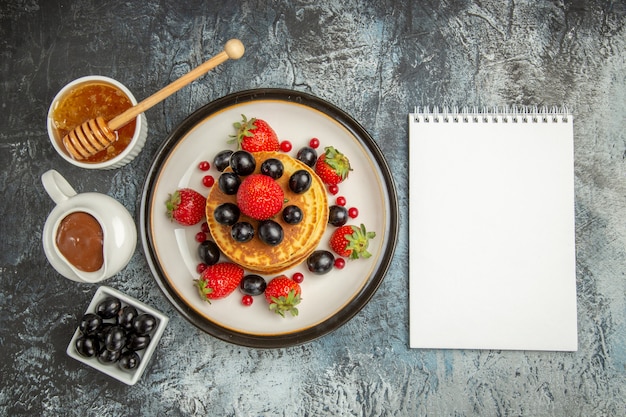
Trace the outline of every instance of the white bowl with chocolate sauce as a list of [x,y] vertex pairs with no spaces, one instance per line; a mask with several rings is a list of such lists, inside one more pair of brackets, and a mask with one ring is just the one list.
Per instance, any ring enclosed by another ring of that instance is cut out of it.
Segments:
[[77,282],[96,283],[113,276],[127,265],[136,249],[137,233],[133,218],[123,205],[111,197],[100,193],[90,192],[78,194],[61,174],[54,170],[49,170],[42,175],[42,182],[46,191],[56,204],[46,220],[42,235],[44,251],[48,260],[55,270],[65,277]]
[[99,116],[107,120],[111,119],[120,114],[125,110],[137,104],[137,101],[129,89],[119,82],[109,77],[95,75],[82,77],[71,82],[63,87],[52,100],[47,117],[47,131],[51,143],[59,155],[68,162],[80,168],[105,170],[119,168],[131,162],[140,152],[144,146],[147,138],[147,120],[143,112],[136,119],[115,132],[117,139],[105,149],[88,158],[80,160],[75,159],[65,147],[62,140],[64,136],[85,121]]

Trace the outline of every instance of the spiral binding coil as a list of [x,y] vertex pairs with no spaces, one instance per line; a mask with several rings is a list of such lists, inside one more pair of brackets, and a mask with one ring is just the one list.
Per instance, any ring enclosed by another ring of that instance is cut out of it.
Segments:
[[445,106],[440,109],[437,105],[431,109],[429,106],[423,107],[415,107],[414,114],[414,122],[419,123],[551,123],[568,122],[571,113],[567,106],[556,107],[540,106],[517,106],[494,107],[476,107],[478,106],[460,108],[456,106],[449,107]]

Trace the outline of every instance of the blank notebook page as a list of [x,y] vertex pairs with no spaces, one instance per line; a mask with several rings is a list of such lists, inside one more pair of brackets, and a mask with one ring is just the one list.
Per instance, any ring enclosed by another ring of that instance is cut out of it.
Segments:
[[409,188],[410,316],[410,346],[416,348],[453,348],[576,351],[577,343],[573,146],[573,129],[572,116],[562,112],[546,113],[525,116],[505,113],[452,115],[417,111],[409,116],[409,142],[410,164]]

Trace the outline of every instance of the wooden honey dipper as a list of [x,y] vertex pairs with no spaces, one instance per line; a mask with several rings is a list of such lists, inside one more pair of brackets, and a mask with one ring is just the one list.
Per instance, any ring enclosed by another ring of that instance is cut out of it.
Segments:
[[202,64],[134,106],[128,109],[111,120],[107,123],[101,116],[83,123],[64,136],[62,141],[66,149],[75,160],[82,160],[91,156],[106,148],[118,138],[115,131],[129,123],[146,110],[150,108],[217,66],[229,59],[237,60],[243,56],[245,49],[241,41],[237,39],[230,39],[224,46],[222,51]]

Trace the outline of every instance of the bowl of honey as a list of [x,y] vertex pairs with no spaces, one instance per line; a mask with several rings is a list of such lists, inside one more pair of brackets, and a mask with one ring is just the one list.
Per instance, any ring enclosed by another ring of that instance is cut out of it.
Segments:
[[129,163],[139,154],[145,143],[147,136],[147,123],[145,115],[141,114],[135,119],[115,132],[117,139],[109,146],[91,157],[80,160],[75,159],[65,147],[62,141],[63,137],[84,122],[101,116],[105,121],[109,121],[137,103],[135,98],[128,88],[119,82],[111,78],[103,76],[85,76],[71,82],[65,86],[57,93],[50,106],[47,118],[47,129],[50,140],[57,153],[68,162],[76,166],[88,169],[113,169],[121,167]]

